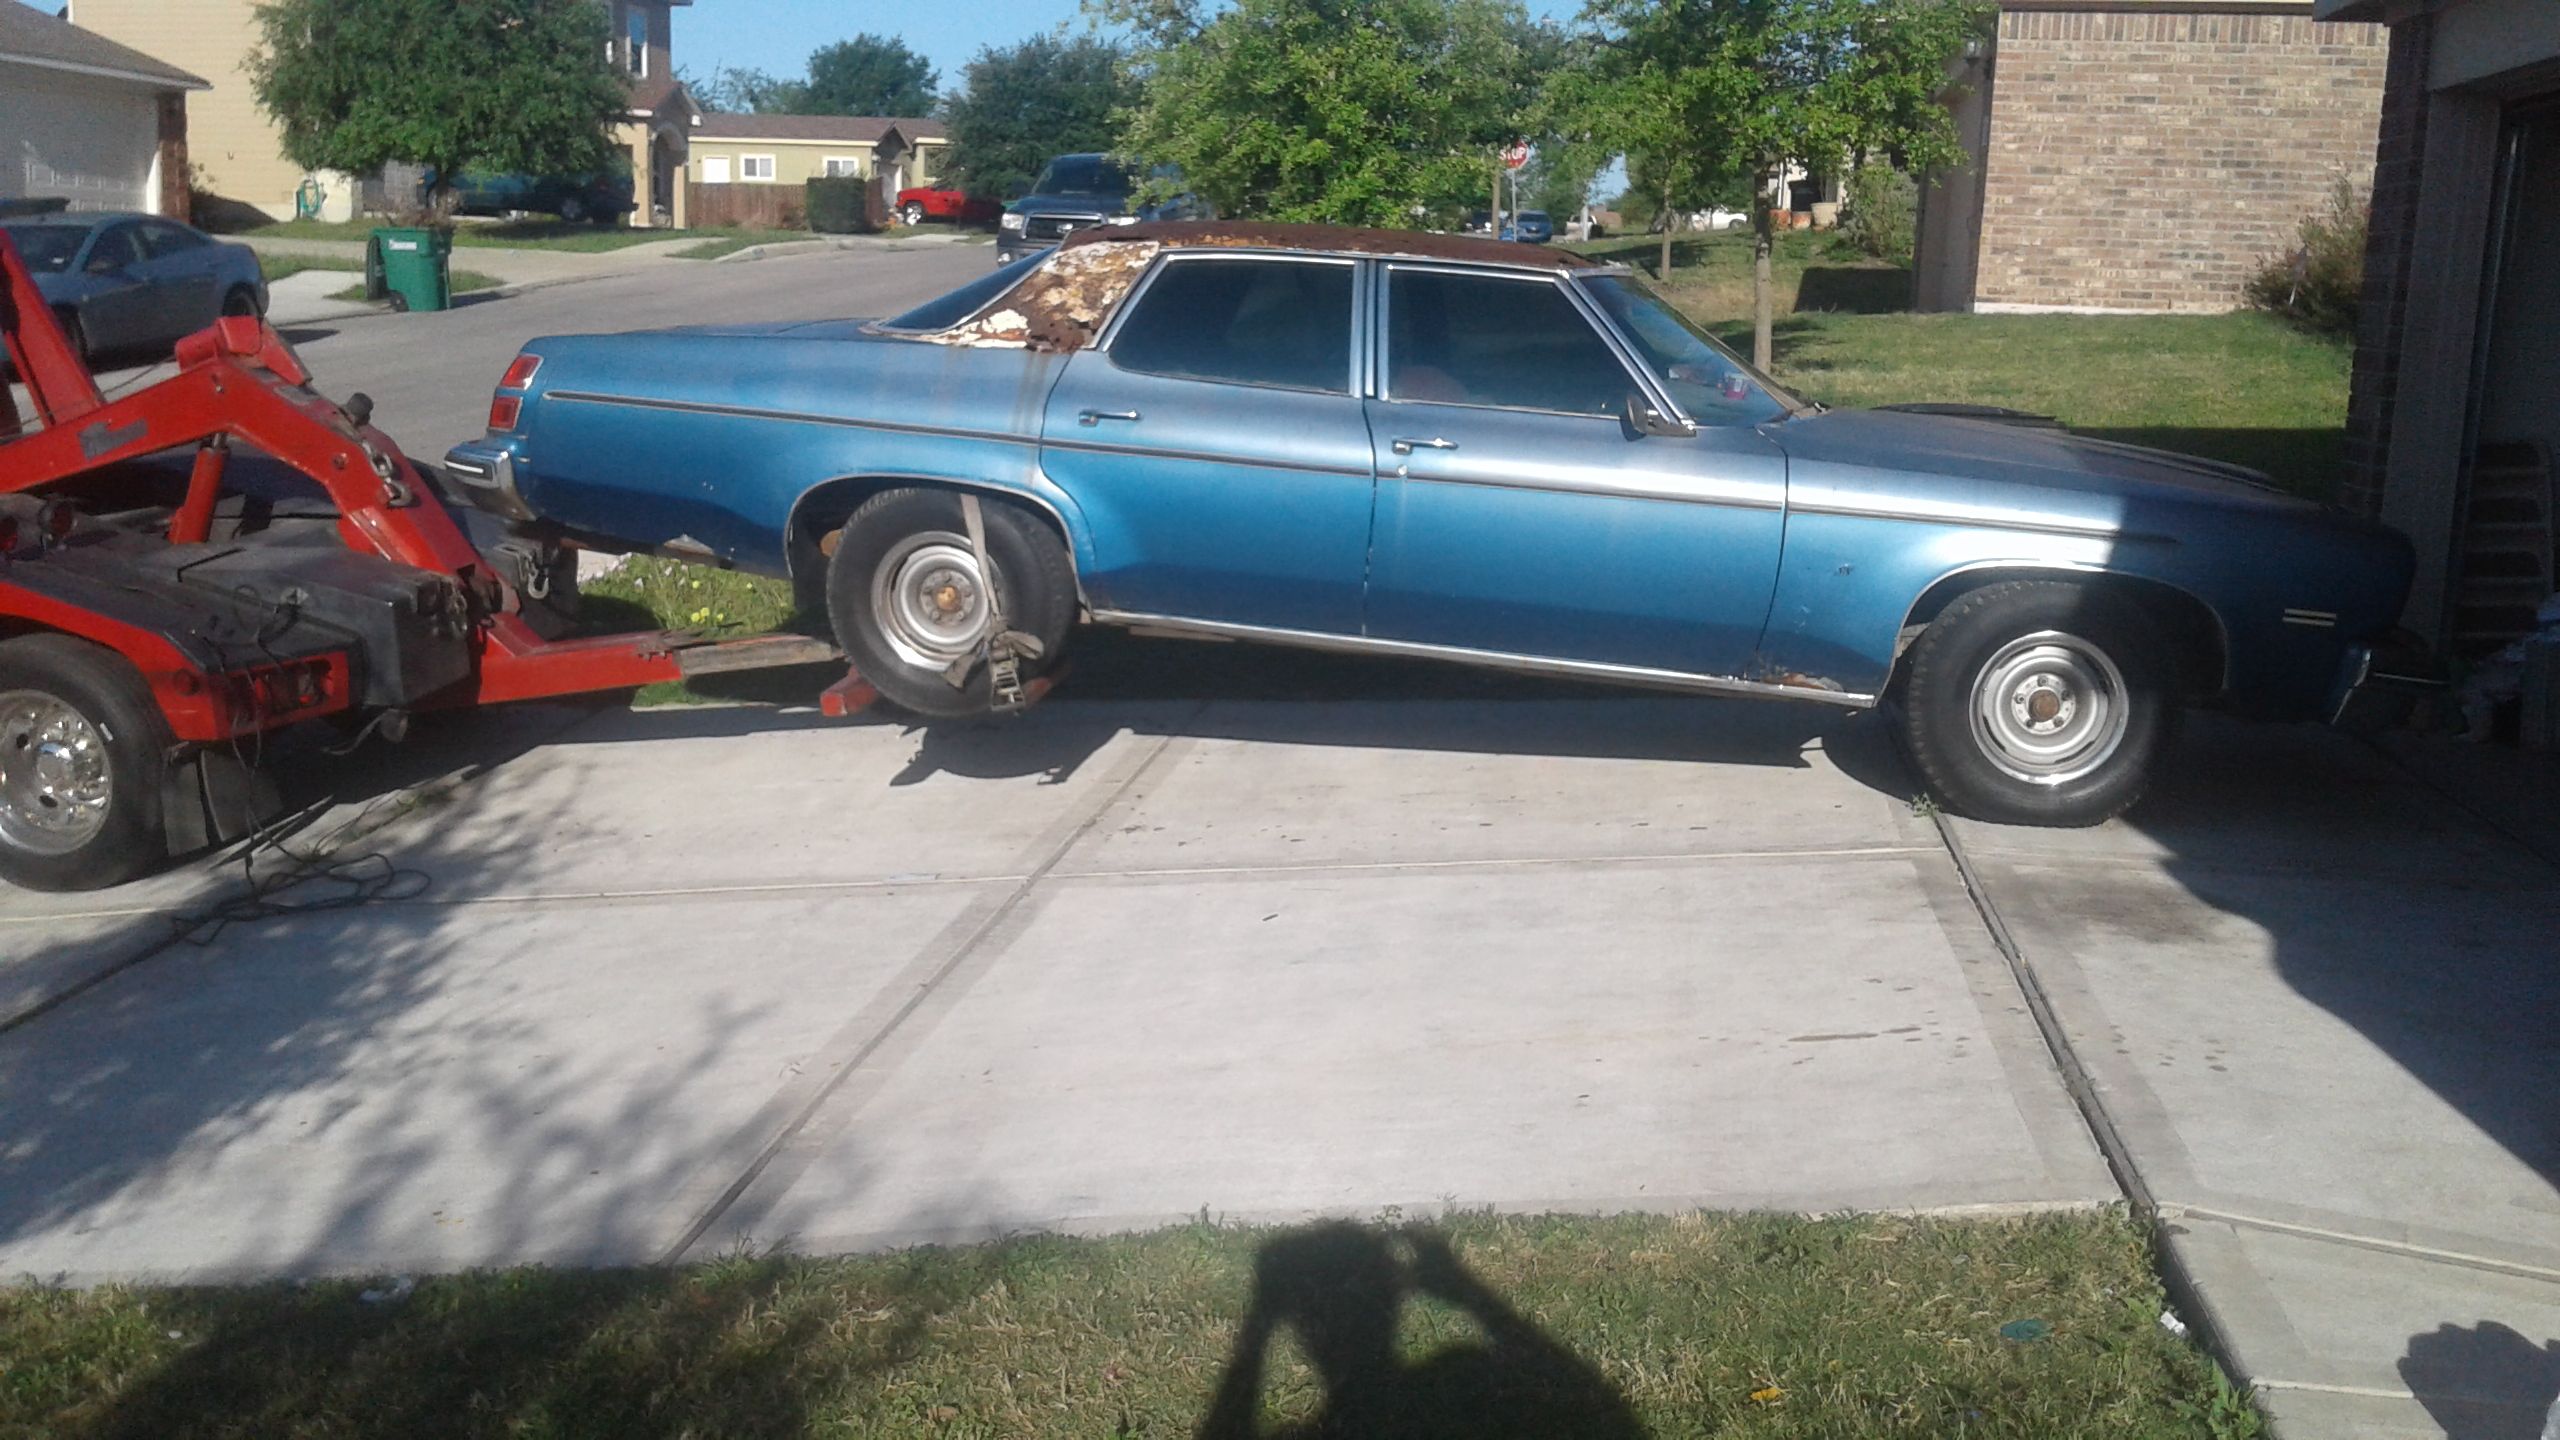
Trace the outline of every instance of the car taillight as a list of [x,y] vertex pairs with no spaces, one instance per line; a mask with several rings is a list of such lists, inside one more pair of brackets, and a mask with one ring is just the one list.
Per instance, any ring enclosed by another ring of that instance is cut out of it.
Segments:
[[502,433],[513,432],[521,416],[522,396],[500,394],[492,399],[488,419],[488,428],[491,433]]
[[520,390],[529,385],[535,377],[542,363],[542,358],[534,354],[527,353],[518,355],[505,372],[499,384],[500,389]]

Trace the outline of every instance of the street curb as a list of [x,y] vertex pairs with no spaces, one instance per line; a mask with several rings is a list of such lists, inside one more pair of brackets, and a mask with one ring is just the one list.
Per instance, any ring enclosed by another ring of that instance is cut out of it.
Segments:
[[[510,284],[467,292],[455,300],[470,299],[474,304],[511,298],[534,291],[647,272],[642,269],[558,277]],[[269,320],[280,329],[362,317],[399,314],[386,304],[345,302],[349,308],[277,322]],[[460,306],[448,306],[448,312]]]
[[817,254],[835,251],[876,250],[893,253],[911,249],[920,243],[951,245],[964,243],[956,239],[918,234],[889,237],[861,235],[819,238],[807,241],[774,242],[752,246],[709,260],[715,264],[745,262],[803,254]]

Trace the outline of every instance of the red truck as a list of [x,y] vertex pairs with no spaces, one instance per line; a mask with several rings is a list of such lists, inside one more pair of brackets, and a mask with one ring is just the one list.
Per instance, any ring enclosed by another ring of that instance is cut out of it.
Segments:
[[965,225],[994,225],[1000,216],[1001,206],[994,200],[971,196],[962,190],[932,187],[912,187],[899,192],[896,198],[896,213],[901,222],[910,226],[919,226],[930,220]]

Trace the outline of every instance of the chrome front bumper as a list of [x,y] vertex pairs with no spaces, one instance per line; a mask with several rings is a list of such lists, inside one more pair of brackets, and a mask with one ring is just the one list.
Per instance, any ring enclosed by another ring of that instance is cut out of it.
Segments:
[[2330,723],[2356,729],[2386,729],[2402,723],[2418,701],[2449,688],[2441,666],[2425,644],[2402,631],[2375,642],[2350,646],[2343,656],[2327,714]]

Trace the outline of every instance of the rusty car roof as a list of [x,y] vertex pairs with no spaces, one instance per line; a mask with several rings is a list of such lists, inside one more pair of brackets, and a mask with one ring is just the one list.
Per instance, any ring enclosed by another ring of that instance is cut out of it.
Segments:
[[1089,228],[1073,233],[1062,242],[1062,249],[1094,244],[1152,242],[1168,248],[1243,247],[1422,258],[1562,270],[1599,268],[1599,263],[1569,250],[1471,236],[1333,225],[1211,220],[1207,221],[1149,222],[1123,226]]

